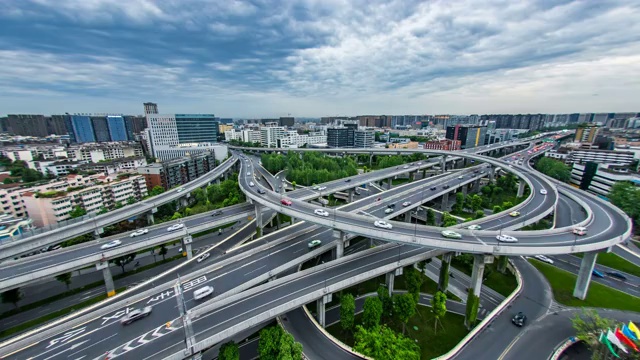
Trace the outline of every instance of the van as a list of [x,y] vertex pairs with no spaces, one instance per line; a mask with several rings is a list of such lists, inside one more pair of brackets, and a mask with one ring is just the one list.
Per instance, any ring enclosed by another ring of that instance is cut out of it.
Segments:
[[194,296],[194,300],[200,300],[214,293],[214,287],[212,286],[205,286],[194,291],[193,298]]
[[588,230],[584,227],[577,227],[572,230],[573,235],[574,234],[579,235],[581,236],[586,235],[587,231]]

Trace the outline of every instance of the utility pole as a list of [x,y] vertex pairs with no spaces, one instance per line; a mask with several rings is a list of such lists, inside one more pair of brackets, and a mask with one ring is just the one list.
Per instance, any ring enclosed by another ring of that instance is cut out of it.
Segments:
[[176,284],[174,285],[174,289],[178,307],[183,324],[183,328],[185,336],[185,344],[186,348],[184,352],[185,356],[189,356],[193,355],[192,359],[201,359],[201,355],[199,353],[195,355],[193,354],[193,350],[195,343],[196,343],[191,321],[188,313],[186,304],[182,290],[180,275],[178,273],[178,278]]

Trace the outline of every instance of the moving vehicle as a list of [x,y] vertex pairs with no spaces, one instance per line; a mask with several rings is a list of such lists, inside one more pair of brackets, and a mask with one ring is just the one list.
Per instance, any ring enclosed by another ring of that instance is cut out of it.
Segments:
[[167,231],[174,231],[180,229],[182,229],[184,226],[184,224],[180,223],[176,224],[175,224],[167,228]]
[[328,187],[324,186],[321,186],[323,187],[319,187],[318,190],[321,191],[326,189]]
[[130,234],[131,239],[132,238],[143,235],[147,233],[148,233],[148,229],[138,229]]
[[438,188],[434,186],[429,189],[433,191],[434,191]]
[[182,188],[178,188],[177,191],[179,193],[185,190],[183,189],[185,188],[180,187]]
[[624,281],[627,280],[627,277],[621,273],[616,271],[615,271],[606,272],[606,274],[610,276]]
[[108,249],[116,247],[122,244],[121,240],[113,240],[113,241],[106,243],[101,246],[101,249]]
[[262,189],[260,188],[257,190],[259,194],[265,194],[265,191]]
[[541,189],[540,192],[540,194],[545,195],[547,194],[547,191],[545,189]]
[[317,209],[313,212],[317,215],[327,217],[329,216],[329,213],[325,210],[321,209]]
[[518,242],[518,239],[512,236],[501,234],[503,235],[497,235],[496,238],[498,241],[503,242],[513,243]]
[[469,230],[480,230],[483,228],[479,225],[471,225],[466,228]]
[[308,243],[308,248],[313,248],[321,245],[322,241],[318,239],[314,239]]
[[403,169],[408,169],[409,167],[410,166],[407,165],[403,166]]
[[592,275],[600,278],[604,278],[604,274],[603,274],[599,271],[594,269],[592,272]]
[[582,236],[587,234],[587,229],[584,227],[577,227],[573,229],[572,232],[574,234]]
[[344,181],[348,183],[349,181],[350,183],[352,179],[347,179]]
[[450,230],[443,230],[441,233],[441,235],[447,238],[460,239],[462,238],[462,235],[454,231]]
[[391,224],[386,222],[382,220],[379,220],[374,222],[374,226],[381,228],[388,229],[392,229],[392,225]]
[[460,177],[459,175],[457,179],[464,179],[464,176],[461,175]]
[[385,214],[389,214],[394,212],[394,209],[392,208],[388,208],[385,210]]
[[525,324],[526,320],[526,315],[523,314],[523,312],[518,312],[512,319],[512,323],[515,325],[519,327],[521,327]]
[[197,261],[199,263],[205,260],[209,257],[210,257],[210,253],[206,253],[202,254],[199,258],[198,256]]
[[147,316],[152,312],[152,306],[148,306],[141,309],[135,309],[131,311],[123,317],[120,321],[122,325],[127,325],[131,323]]
[[520,214],[520,212],[516,211],[514,211],[508,214],[512,217],[518,217]]
[[218,211],[214,211],[211,215],[212,216],[218,216],[223,214],[224,213],[220,210],[216,210]]
[[256,185],[251,181],[250,183],[249,181],[249,186],[252,187]]
[[287,206],[291,206],[292,204],[293,203],[289,200],[287,199],[282,199],[281,202],[281,204]]
[[411,202],[410,201],[406,201],[404,202],[403,202],[402,206],[405,207],[409,206],[410,204],[411,206]]
[[442,188],[447,189],[451,186],[447,184],[447,185],[442,186],[444,187]]
[[549,264],[553,264],[554,262],[554,261],[546,256],[542,255],[537,255],[533,257],[538,260]]
[[205,286],[194,291],[194,300],[200,300],[206,297],[211,295],[214,291],[214,287],[212,286]]
[[247,172],[246,175],[249,176],[252,174],[249,172]]
[[315,185],[317,186],[313,186],[312,189],[313,190],[319,190],[319,186]]

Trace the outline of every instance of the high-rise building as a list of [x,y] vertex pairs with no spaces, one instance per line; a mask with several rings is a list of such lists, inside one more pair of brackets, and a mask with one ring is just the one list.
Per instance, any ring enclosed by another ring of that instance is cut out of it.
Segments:
[[327,145],[330,147],[340,148],[349,146],[347,145],[353,141],[352,139],[350,142],[350,138],[349,134],[354,130],[344,127],[337,127],[333,128],[327,128]]
[[461,144],[461,149],[471,148],[484,145],[486,134],[486,126],[468,126],[456,125],[454,126],[448,126],[446,129],[446,139],[455,140],[459,140]]
[[282,126],[286,127],[290,127],[294,126],[295,122],[295,118],[293,117],[280,117],[279,120],[279,125]]
[[125,127],[127,134],[127,139],[131,141],[135,141],[135,134],[138,134],[144,131],[147,126],[146,123],[146,118],[141,116],[124,116]]
[[369,148],[373,147],[375,139],[375,132],[372,130],[354,130],[354,148]]
[[90,116],[95,136],[95,142],[109,142],[110,140],[109,129],[106,116]]
[[83,115],[71,115],[70,118],[73,134],[74,134],[75,142],[81,143],[86,142],[96,142],[96,139],[91,119],[89,116]]
[[7,118],[7,132],[14,135],[41,137],[45,137],[48,135],[46,122],[44,115],[18,114],[9,114]]
[[278,147],[278,139],[282,138],[286,133],[286,128],[279,126],[265,126],[260,128],[260,141],[262,146],[267,147]]
[[218,138],[218,130],[219,126],[213,114],[175,114],[175,121],[178,133],[179,143],[183,144],[192,143],[216,143]]
[[106,119],[108,127],[109,136],[111,141],[127,141],[128,139],[124,118],[121,116],[107,116]]
[[585,143],[593,143],[595,139],[599,129],[597,126],[594,125],[590,126],[580,127],[576,129],[575,137],[575,141]]
[[145,115],[154,114],[158,114],[158,107],[156,103],[148,102],[144,103],[143,102],[144,108],[144,113]]

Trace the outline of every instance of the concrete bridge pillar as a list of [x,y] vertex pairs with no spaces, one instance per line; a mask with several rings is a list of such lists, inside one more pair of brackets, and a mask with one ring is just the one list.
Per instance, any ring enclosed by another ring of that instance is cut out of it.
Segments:
[[517,193],[517,197],[522,197],[524,194],[525,187],[525,183],[522,179],[522,181],[519,181]]
[[389,191],[392,187],[392,180],[393,180],[392,178],[388,178],[387,180],[387,184],[388,184],[387,188]]
[[468,185],[462,185],[460,189],[463,194],[466,195],[467,195],[468,189]]
[[583,254],[583,255],[576,283],[573,294],[573,296],[582,300],[586,298],[591,279],[592,273],[595,266],[597,256],[598,252],[587,252]]
[[422,179],[425,179],[427,176],[427,169],[425,168],[423,169],[422,170]]
[[495,179],[495,168],[492,166],[491,165],[488,169],[489,178],[492,183]]
[[446,170],[446,156],[442,156],[440,160],[440,167],[441,171],[439,172],[444,173]]
[[480,183],[481,185],[480,179],[476,179],[473,184],[473,189],[472,191],[476,193],[480,191]]
[[505,273],[506,273],[508,261],[508,256],[504,255],[503,255],[498,258],[497,269],[500,272],[504,274]]
[[470,287],[466,307],[465,325],[469,328],[475,325],[478,311],[480,295],[485,264],[489,264],[493,262],[493,255],[475,254]]
[[336,253],[336,257],[334,258],[338,259],[342,257],[344,253],[345,241],[346,235],[347,234],[342,231],[337,230],[333,230],[333,237],[337,240]]
[[372,154],[370,154],[369,161],[369,167],[372,167],[372,160],[374,155]]
[[411,216],[412,211],[408,211],[404,213],[405,222],[408,223],[412,223],[412,214]]
[[446,292],[448,288],[449,276],[450,265],[453,253],[450,252],[443,255],[442,257],[439,277],[438,282],[438,291]]
[[182,238],[183,257],[184,256],[186,255],[188,260],[189,260],[193,257],[192,246],[192,236],[188,235]]
[[389,296],[393,296],[394,286],[395,276],[398,276],[403,274],[403,268],[401,267],[396,269],[392,272],[386,274],[385,276],[385,280],[387,288],[388,288]]
[[348,202],[351,203],[354,201],[354,189],[348,189]]
[[215,179],[215,181],[216,185],[220,185],[221,181],[219,177]]
[[446,211],[448,208],[449,203],[448,199],[449,195],[449,192],[446,192],[446,193],[442,195],[441,209],[442,211]]
[[102,261],[96,264],[96,269],[98,270],[102,270],[104,280],[107,294],[108,298],[115,295],[115,289],[113,279],[110,270],[109,264],[107,260],[105,258],[105,261]]
[[146,214],[146,220],[148,225],[153,225],[155,222],[153,212],[149,212],[147,213]]
[[256,227],[257,235],[260,236],[262,235],[263,223],[262,213],[263,205],[259,204],[258,202],[254,203],[255,209],[255,213]]
[[186,208],[188,205],[188,201],[187,197],[182,197],[179,199],[180,207],[182,208]]
[[104,233],[104,228],[96,228],[98,229],[94,230],[93,235],[94,239],[100,239],[100,235]]
[[321,298],[317,300],[317,304],[316,308],[317,312],[317,318],[318,322],[323,328],[326,326],[325,309],[325,305],[330,302],[332,301],[332,294],[329,294],[325,295]]

